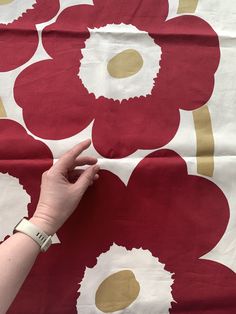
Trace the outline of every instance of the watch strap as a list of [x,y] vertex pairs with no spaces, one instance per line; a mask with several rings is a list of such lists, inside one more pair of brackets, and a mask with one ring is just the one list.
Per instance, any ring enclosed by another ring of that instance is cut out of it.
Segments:
[[47,234],[41,230],[35,225],[28,220],[24,218],[15,226],[14,231],[22,232],[32,238],[35,242],[39,244],[41,251],[44,252],[49,248],[52,243],[52,239],[51,241],[52,236]]

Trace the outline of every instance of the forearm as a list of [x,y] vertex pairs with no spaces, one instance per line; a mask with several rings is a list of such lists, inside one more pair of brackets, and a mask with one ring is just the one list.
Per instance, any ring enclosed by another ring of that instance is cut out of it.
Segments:
[[[36,241],[39,240],[39,245],[30,237],[20,232],[16,233],[0,245],[0,314],[5,314],[30,271],[40,250],[40,246],[45,236],[42,232],[46,233],[46,235],[52,235],[58,230],[77,207],[83,195],[87,189],[98,177],[99,166],[97,165],[97,158],[86,156],[78,156],[91,145],[91,140],[85,140],[66,153],[47,171],[42,175],[41,191],[38,205],[33,216],[29,221],[41,231],[35,235]],[[86,165],[91,166],[82,171],[75,168]],[[45,241],[42,249],[45,249],[50,242]]]
[[5,314],[7,310],[11,304],[24,281],[31,269],[40,251],[39,245],[32,239],[28,236],[22,233],[18,232],[10,237],[0,245],[0,314]]

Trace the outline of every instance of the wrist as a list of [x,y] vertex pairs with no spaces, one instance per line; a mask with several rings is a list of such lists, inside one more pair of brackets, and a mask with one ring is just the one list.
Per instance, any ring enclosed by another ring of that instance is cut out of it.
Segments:
[[45,219],[37,216],[33,216],[28,220],[32,223],[39,228],[48,235],[54,235],[56,232],[55,227],[49,222]]
[[39,245],[40,249],[42,252],[46,252],[49,247],[51,246],[52,242],[51,237],[52,239],[52,236],[45,233],[42,229],[42,228],[37,225],[33,219],[34,222],[30,221],[25,218],[24,218],[15,226],[14,230],[15,232],[19,232],[24,234],[31,238]]

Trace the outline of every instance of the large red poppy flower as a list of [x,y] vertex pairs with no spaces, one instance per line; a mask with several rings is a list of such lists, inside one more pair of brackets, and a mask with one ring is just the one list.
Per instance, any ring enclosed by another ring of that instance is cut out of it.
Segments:
[[[46,255],[42,255],[28,280],[16,300],[9,313],[35,313],[39,312],[47,314],[57,313],[70,314],[77,313],[76,302],[79,297],[79,284],[85,275],[85,267],[94,268],[98,262],[97,258],[103,253],[107,252],[114,243],[130,250],[134,248],[148,250],[165,265],[165,269],[173,274],[172,296],[175,301],[171,305],[170,313],[180,314],[191,313],[201,314],[205,312],[213,314],[233,313],[236,309],[236,302],[234,297],[236,292],[236,278],[234,272],[219,263],[200,258],[214,247],[218,243],[225,231],[229,217],[229,210],[227,201],[221,190],[212,182],[204,178],[187,174],[186,163],[176,153],[166,150],[153,153],[146,158],[135,168],[126,187],[114,174],[102,170],[99,181],[87,192],[78,209],[58,233],[61,244],[50,249]],[[88,294],[92,291],[95,279],[87,283]],[[95,305],[90,303],[91,313],[100,313],[95,310]],[[115,257],[112,263],[117,261]]]
[[[36,63],[23,71],[16,80],[14,92],[17,103],[22,107],[24,119],[27,126],[33,133],[43,138],[52,139],[62,139],[73,135],[81,131],[94,120],[92,134],[95,147],[100,154],[109,158],[119,158],[127,156],[139,149],[153,149],[163,146],[173,138],[179,126],[179,109],[192,110],[205,104],[211,96],[214,85],[214,74],[218,66],[220,53],[219,48],[218,37],[211,27],[202,19],[192,16],[183,16],[167,20],[168,8],[168,0],[155,0],[141,1],[95,0],[93,5],[82,5],[71,7],[62,12],[55,23],[47,27],[43,32],[43,45],[53,59]],[[136,84],[129,85],[132,79],[112,77],[108,74],[108,66],[111,60],[106,59],[108,55],[117,54],[117,45],[123,50],[122,42],[131,50],[139,44],[140,48],[136,56],[140,62],[142,55],[144,60],[142,71],[131,76],[136,80],[139,73],[143,73]],[[153,78],[153,88],[145,95],[141,95],[119,98],[122,93],[127,94],[135,87],[140,91],[146,83],[149,74],[156,62],[160,68]],[[151,50],[143,46],[143,37],[151,39],[155,48],[159,47],[162,56],[150,53]],[[84,75],[86,76],[86,67],[94,68],[94,75],[91,71],[86,84],[81,74],[82,62]],[[119,88],[116,96],[106,97],[111,89],[111,85]],[[98,90],[98,94],[87,87],[87,83],[92,84],[94,89]],[[100,57],[106,63],[99,71]],[[92,43],[89,47],[88,41],[97,36]],[[154,60],[153,66],[149,64],[150,59]],[[104,76],[109,78],[103,82]],[[144,59],[145,52],[149,55]],[[85,61],[85,54],[89,57]],[[122,27],[127,27],[125,32]]]
[[38,34],[35,25],[51,19],[59,10],[59,0],[31,0],[23,1],[20,5],[17,0],[0,1],[1,8],[0,17],[0,71],[8,71],[14,69],[28,61],[33,55],[38,45]]
[[[6,119],[0,119],[0,173],[9,175],[18,179],[20,184],[31,198],[31,202],[28,205],[28,213],[31,217],[36,208],[39,197],[41,180],[41,177],[44,171],[48,170],[51,166],[53,162],[52,154],[48,147],[43,143],[29,135],[23,127],[18,123],[12,120]],[[14,208],[8,208],[8,209],[14,217]],[[5,195],[5,197],[11,197],[16,198],[16,195]],[[5,225],[9,222],[5,221]],[[18,207],[18,204],[14,205]]]

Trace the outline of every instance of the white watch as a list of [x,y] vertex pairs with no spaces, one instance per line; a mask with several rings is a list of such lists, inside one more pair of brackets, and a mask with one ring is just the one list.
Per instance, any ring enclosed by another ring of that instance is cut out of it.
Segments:
[[42,252],[46,252],[52,243],[52,239],[51,241],[52,236],[50,235],[48,235],[41,230],[35,225],[28,220],[24,218],[15,226],[14,231],[16,231],[21,232],[27,235],[33,239],[36,243],[38,243]]

